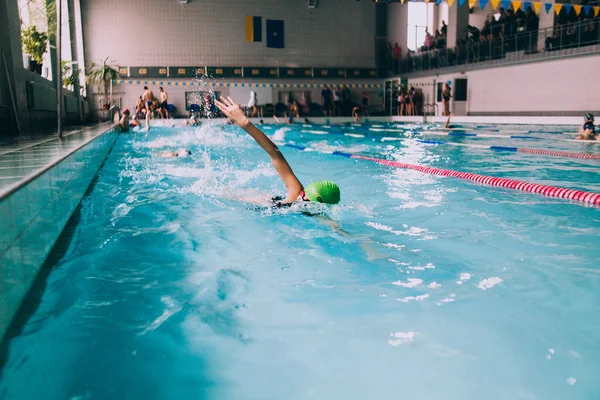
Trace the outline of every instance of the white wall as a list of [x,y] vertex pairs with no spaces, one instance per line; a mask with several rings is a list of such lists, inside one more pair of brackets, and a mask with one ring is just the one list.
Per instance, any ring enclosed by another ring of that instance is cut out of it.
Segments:
[[[188,4],[182,5],[176,0],[89,0],[81,2],[86,63],[97,62],[107,57],[124,66],[191,66],[206,65],[229,66],[274,66],[375,67],[375,4],[370,1],[338,0],[320,0],[317,9],[308,9],[306,0],[190,0]],[[266,19],[284,20],[285,49],[266,48]],[[262,17],[262,42],[245,42],[245,15]]]
[[[600,55],[579,57],[471,71],[410,79],[408,85],[436,82],[444,82],[458,78],[468,78],[468,93],[466,112],[470,115],[480,115],[486,113],[569,113],[575,115],[587,111],[600,112],[600,79],[598,79],[598,66],[600,66]],[[427,103],[432,101],[433,93],[432,87],[425,87],[424,91]]]

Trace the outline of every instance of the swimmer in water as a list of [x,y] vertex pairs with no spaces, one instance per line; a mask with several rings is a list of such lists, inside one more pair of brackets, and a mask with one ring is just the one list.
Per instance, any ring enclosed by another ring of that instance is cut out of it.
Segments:
[[576,138],[576,140],[591,140],[600,141],[600,135],[597,135],[594,124],[594,117],[592,113],[587,113],[584,117],[584,124],[579,127],[579,134]]
[[146,86],[144,86],[144,92],[142,96],[143,100],[145,104],[146,114],[146,124],[148,131],[150,128],[150,116],[152,112],[152,111],[151,107],[154,99],[154,96],[151,90]]
[[191,151],[187,149],[183,148],[176,151],[177,152],[170,151],[166,151],[159,153],[159,156],[163,158],[184,158],[188,156],[192,155]]
[[130,126],[129,121],[130,112],[127,108],[123,110],[123,114],[119,122],[119,127],[120,125],[121,132],[125,132],[129,131]]
[[313,182],[305,188],[295,175],[285,158],[277,147],[264,133],[248,120],[240,106],[233,101],[230,96],[214,102],[217,106],[225,115],[248,133],[267,153],[270,157],[272,163],[287,189],[287,194],[285,198],[276,198],[272,200],[279,206],[284,205],[289,205],[297,201],[301,202],[311,201],[329,204],[337,204],[340,200],[340,191],[338,186],[334,183],[330,181],[321,181]]
[[187,120],[186,124],[189,125],[194,126],[198,126],[199,124],[199,123],[195,115],[192,114],[188,120]]

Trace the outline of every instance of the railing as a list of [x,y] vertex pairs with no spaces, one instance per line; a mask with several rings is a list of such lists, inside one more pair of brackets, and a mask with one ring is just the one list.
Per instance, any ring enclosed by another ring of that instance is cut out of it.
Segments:
[[[437,103],[429,103],[423,105],[423,114],[424,120],[423,122],[427,123],[427,116],[430,115],[434,116],[437,115],[438,105]],[[433,112],[431,111],[428,112],[428,110],[433,110]]]
[[492,61],[494,64],[516,62],[522,60],[542,58],[550,58],[557,55],[556,51],[568,49],[580,49],[575,52],[585,53],[592,50],[588,46],[600,44],[600,17],[591,20],[556,26],[552,28],[527,32],[526,31],[505,37],[500,30],[495,36],[489,35],[487,39],[481,36],[479,41],[463,42],[455,48],[441,48],[420,52],[403,58],[395,67],[394,73],[404,74],[470,64],[475,64]]

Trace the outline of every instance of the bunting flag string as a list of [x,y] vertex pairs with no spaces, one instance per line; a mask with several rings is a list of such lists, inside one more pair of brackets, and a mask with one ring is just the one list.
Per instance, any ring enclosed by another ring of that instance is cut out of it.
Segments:
[[557,16],[559,15],[562,8],[563,4],[557,3],[555,4],[554,5],[554,9]]
[[[543,5],[547,15],[553,10],[557,16],[564,10],[564,14],[569,14],[573,9],[578,17],[583,10],[584,16],[596,17],[600,15],[600,6],[593,6],[577,4],[563,3],[549,3],[534,1],[512,0],[423,0],[412,0],[412,2],[422,1],[428,4],[434,3],[440,5],[445,1],[450,8],[456,3],[461,7],[468,2],[469,8],[473,9],[478,3],[481,10],[486,8],[488,4],[491,4],[492,11],[497,11],[500,5],[505,10],[511,9],[515,12],[522,10],[526,11],[530,9],[535,12],[536,16],[540,14]],[[403,5],[407,0],[399,0]],[[387,0],[389,2],[398,0]],[[383,0],[374,0],[377,1],[385,1]]]

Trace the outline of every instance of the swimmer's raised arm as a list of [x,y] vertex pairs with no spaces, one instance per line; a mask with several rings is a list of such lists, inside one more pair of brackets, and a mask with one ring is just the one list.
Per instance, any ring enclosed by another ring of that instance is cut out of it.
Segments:
[[215,104],[225,115],[248,133],[269,155],[272,163],[280,176],[287,189],[287,195],[284,203],[291,203],[297,200],[297,199],[303,191],[303,186],[297,178],[291,168],[278,148],[264,133],[248,120],[239,105],[234,102],[230,97],[215,100]]

